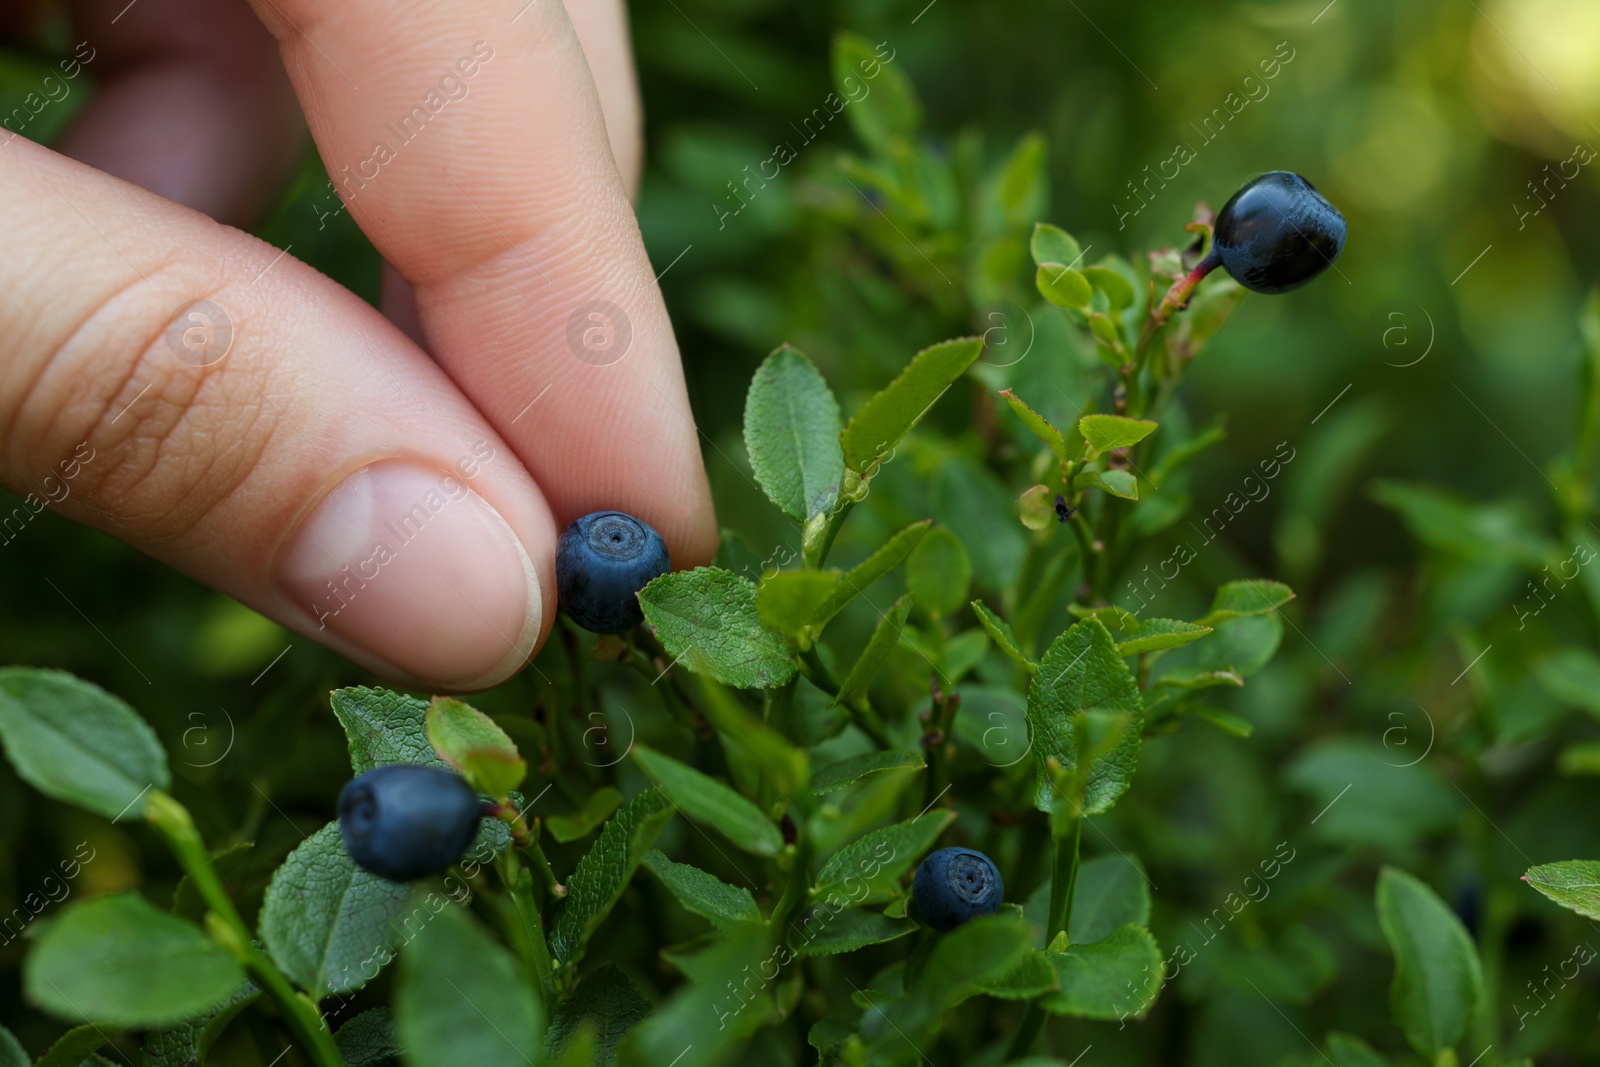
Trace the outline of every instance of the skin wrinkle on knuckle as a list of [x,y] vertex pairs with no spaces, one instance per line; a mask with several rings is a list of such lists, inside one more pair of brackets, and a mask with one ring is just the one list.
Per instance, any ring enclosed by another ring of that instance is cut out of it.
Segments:
[[[151,315],[135,313],[146,322],[159,315],[159,322],[132,330],[122,321],[103,323],[104,316],[94,315],[50,359],[88,364],[87,381],[103,380],[109,374],[92,374],[94,363],[120,369],[118,386],[91,398],[82,387],[63,396],[52,416],[54,440],[88,441],[97,451],[97,462],[85,466],[79,485],[84,500],[115,529],[126,531],[147,543],[181,544],[225,500],[247,480],[263,458],[277,426],[241,351],[230,351],[220,362],[196,367],[178,359],[166,342],[170,316],[155,310],[160,307],[181,308],[194,301],[180,296],[150,302]],[[97,320],[117,333],[142,338],[137,349],[110,336],[95,338]],[[203,299],[219,295],[219,287],[182,289]]]

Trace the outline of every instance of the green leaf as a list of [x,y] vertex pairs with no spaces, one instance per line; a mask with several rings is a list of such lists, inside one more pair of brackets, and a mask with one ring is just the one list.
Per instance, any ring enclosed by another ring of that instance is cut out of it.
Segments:
[[566,966],[575,966],[582,956],[589,936],[609,913],[675,810],[660,790],[650,789],[635,796],[608,821],[596,842],[578,864],[567,883],[567,893],[558,906],[551,927],[550,949],[555,960]]
[[836,596],[843,578],[840,571],[797,570],[776,572],[763,577],[758,586],[756,597],[757,613],[761,623],[769,629],[788,635],[798,635],[811,626],[816,615]]
[[812,617],[811,624],[820,627],[857,597],[862,595],[878,581],[907,558],[933,526],[931,520],[924,520],[901,529],[864,561],[844,574],[831,597],[821,605]]
[[358,775],[377,766],[401,763],[421,764],[443,768],[447,766],[428,742],[426,735],[427,702],[401,693],[379,688],[353,687],[332,691],[329,703],[346,733],[353,772]]
[[0,1025],[0,1067],[30,1067],[31,1060],[26,1051],[11,1032],[4,1027]]
[[1036,224],[1030,242],[1030,252],[1037,266],[1049,263],[1076,265],[1082,254],[1078,241],[1067,232],[1053,225],[1041,222]]
[[872,945],[886,943],[906,936],[918,930],[917,924],[911,920],[889,918],[876,912],[848,908],[835,914],[825,907],[815,909],[801,925],[800,932],[805,939],[798,947],[799,955],[808,957],[845,954]]
[[1003,389],[999,394],[1027,428],[1048,446],[1060,463],[1067,464],[1075,461],[1076,438],[1070,444],[1062,432],[1013,393],[1012,389]]
[[705,567],[661,575],[638,594],[646,620],[669,654],[694,671],[736,688],[774,688],[787,682],[796,672],[794,661],[782,639],[762,626],[756,606],[757,588],[751,581],[726,570]]
[[462,772],[468,783],[477,791],[503,800],[520,785],[526,776],[526,764],[509,736],[490,718],[464,702],[446,697],[435,697],[425,714],[425,735],[431,747],[450,766]]
[[1327,1054],[1331,1061],[1341,1067],[1388,1067],[1388,1061],[1358,1037],[1333,1031],[1328,1033],[1326,1040]]
[[584,838],[609,817],[622,802],[622,793],[610,786],[604,786],[589,795],[580,810],[567,815],[554,815],[545,819],[545,827],[559,843],[565,844]]
[[1059,988],[1059,981],[1056,970],[1045,953],[1035,952],[1024,956],[1018,966],[1009,972],[992,980],[977,984],[977,988],[986,995],[1001,999],[1016,1000],[1030,1000]]
[[1112,606],[1089,608],[1076,604],[1068,605],[1068,611],[1075,617],[1081,619],[1096,618],[1110,630],[1132,636],[1137,633],[1141,624],[1137,616],[1123,608]]
[[1127,656],[1159,650],[1175,648],[1196,640],[1212,632],[1211,627],[1170,619],[1151,619],[1143,621],[1133,636],[1116,644],[1119,654]]
[[1075,268],[1060,262],[1045,262],[1038,265],[1035,279],[1036,289],[1045,300],[1056,306],[1078,310],[1086,308],[1092,299],[1093,289],[1089,281]]
[[1020,520],[1024,527],[1035,532],[1046,529],[1057,520],[1051,487],[1044,484],[1034,484],[1017,497],[1017,509]]
[[20,778],[45,795],[114,820],[126,814],[142,818],[148,789],[167,790],[171,784],[166,755],[153,731],[128,704],[100,688],[62,671],[12,667],[0,669],[0,742]]
[[387,1008],[373,1008],[356,1015],[338,1029],[334,1035],[335,1042],[345,1062],[345,1067],[386,1067],[399,1062],[402,1051],[392,1015]]
[[1586,649],[1570,647],[1557,650],[1535,661],[1533,665],[1533,675],[1541,687],[1554,699],[1600,718],[1600,659]]
[[1247,738],[1253,734],[1254,726],[1247,720],[1239,716],[1214,708],[1201,706],[1186,709],[1184,713],[1194,718],[1208,723],[1236,737]]
[[876,46],[858,34],[840,31],[835,34],[831,51],[831,68],[836,92],[851,104],[845,108],[853,129],[862,142],[879,153],[888,153],[896,141],[912,139],[920,123],[921,107],[911,80],[901,69],[892,65],[895,54],[892,48],[886,61]]
[[705,699],[700,709],[720,736],[730,763],[750,763],[764,776],[779,797],[795,796],[805,787],[810,769],[807,754],[751,712],[728,690],[708,679],[701,679],[701,689]]
[[1141,1014],[1154,1002],[1162,984],[1163,962],[1160,949],[1148,929],[1128,923],[1098,942],[1071,945],[1065,952],[1046,951],[1046,955],[1058,973],[1059,989],[1040,998],[1040,1007],[1053,1014],[1112,1021]]
[[[251,981],[245,981],[226,999],[206,1012],[170,1028],[146,1033],[141,1043],[142,1067],[190,1067],[205,1062],[211,1048],[223,1031],[234,1018],[260,997],[260,990]],[[81,1061],[66,1056],[61,1063],[74,1067]],[[357,1063],[349,1063],[346,1067],[362,1067]],[[98,1028],[87,1027],[79,1029],[93,1029],[99,1034]],[[44,1067],[42,1059],[37,1067]]]
[[1138,501],[1138,483],[1135,475],[1125,470],[1086,470],[1073,477],[1072,485],[1074,489],[1081,490],[1091,488],[1099,489],[1119,498]]
[[119,892],[66,906],[44,929],[23,965],[24,996],[35,1006],[61,1018],[122,1028],[172,1026],[219,1004],[244,982],[244,973],[234,958],[193,924],[155,908],[135,892]]
[[1071,773],[1078,764],[1076,721],[1088,711],[1102,711],[1128,717],[1128,725],[1114,749],[1092,762],[1087,773],[1082,814],[1096,814],[1109,809],[1127,788],[1138,761],[1143,717],[1139,690],[1109,631],[1097,618],[1087,618],[1075,624],[1052,643],[1029,686],[1027,713],[1033,752],[1038,770],[1036,805],[1043,811],[1054,811],[1061,801],[1046,769],[1046,760],[1053,756]]
[[1269,580],[1242,580],[1227,583],[1220,587],[1215,595],[1210,612],[1198,621],[1198,625],[1215,627],[1220,623],[1236,618],[1264,614],[1275,611],[1293,599],[1295,595],[1287,585]]
[[600,1039],[596,1067],[604,1067],[612,1062],[617,1046],[630,1028],[650,1015],[650,1004],[645,996],[616,964],[606,963],[587,974],[561,1002],[552,1019],[547,1039],[548,1049],[553,1054],[561,1054],[584,1028],[591,1030]]
[[[109,1042],[116,1032],[108,1034],[105,1028],[94,1024],[86,1024],[72,1028],[55,1040],[47,1050],[33,1063],[33,1067],[79,1067],[92,1055]],[[3,1046],[0,1046],[0,1057],[3,1057]],[[28,1062],[25,1057],[22,1061],[25,1067]]]
[[1396,970],[1390,992],[1391,1012],[1413,1049],[1430,1061],[1462,1039],[1482,996],[1481,966],[1470,935],[1449,907],[1423,882],[1398,868],[1383,867],[1377,883],[1376,901],[1380,926],[1396,958]]
[[[1284,624],[1276,614],[1234,618],[1216,624],[1213,635],[1202,642],[1180,649],[1162,657],[1156,665],[1150,679],[1153,684],[1189,687],[1190,683],[1216,675],[1225,674],[1241,679],[1258,672],[1269,662],[1281,643]],[[1230,679],[1226,684],[1240,684]]]
[[677,899],[685,909],[708,920],[721,929],[734,923],[761,923],[763,918],[749,889],[731,886],[712,875],[693,866],[674,862],[660,851],[652,851],[643,863]]
[[1590,919],[1600,919],[1600,861],[1584,860],[1570,860],[1535,866],[1529,869],[1521,878],[1533,888],[1556,903]]
[[994,614],[980,601],[974,600],[971,605],[980,624],[1001,651],[1015,663],[1031,674],[1038,670],[1039,665],[1020,650],[1017,640],[1009,624]]
[[[879,669],[898,644],[915,599],[913,595],[908,593],[900,597],[879,620],[861,653],[840,686],[834,705],[850,703],[866,695],[869,685]],[[818,793],[827,790],[813,789]]]
[[943,616],[954,613],[966,602],[972,574],[971,563],[964,546],[950,531],[940,528],[930,532],[909,556],[906,566],[906,579],[908,587],[918,603],[930,616]]
[[1137,864],[1120,853],[1091,858],[1081,863],[1074,889],[1074,900],[1068,934],[1071,944],[1076,945],[1101,941],[1128,924],[1142,928],[1148,924],[1151,907],[1149,882]]
[[776,826],[750,801],[728,786],[674,759],[642,745],[636,745],[631,753],[640,769],[683,814],[692,820],[712,826],[740,848],[755,855],[774,856],[783,848],[783,838]]
[[760,997],[740,998],[726,986],[732,976],[758,975],[779,962],[766,931],[748,923],[703,942],[689,952],[672,954],[672,961],[689,979],[666,1001],[633,1027],[618,1047],[615,1063],[629,1067],[708,1067],[730,1063],[731,1047],[763,1023],[773,1022]]
[[1430,548],[1464,558],[1496,562],[1513,561],[1536,571],[1560,555],[1556,548],[1515,505],[1470,501],[1436,488],[1383,480],[1374,485],[1370,494],[1380,504],[1397,512],[1412,535]]
[[460,907],[447,905],[427,922],[402,953],[393,1004],[398,1034],[408,1067],[528,1067],[540,1055],[544,1031],[543,1011],[517,960]]
[[749,387],[744,414],[744,439],[755,479],[768,496],[784,513],[802,524],[813,515],[830,511],[837,497],[844,469],[840,440],[841,420],[839,405],[819,372],[804,354],[786,344],[773,351],[758,368]]
[[407,909],[408,887],[360,870],[350,858],[335,823],[324,826],[290,853],[267,887],[259,919],[259,934],[272,958],[282,971],[315,999],[360,988],[391,958],[390,950],[399,934],[396,922]]
[[869,477],[875,464],[883,462],[910,430],[950,385],[962,375],[981,354],[983,341],[981,337],[955,339],[931,346],[917,353],[905,369],[887,386],[868,401],[847,424],[841,436],[846,466],[859,475]]
[[812,899],[846,900],[854,904],[869,903],[892,895],[898,878],[915,865],[956,817],[948,808],[925,812],[916,818],[871,831],[837,851],[825,863],[814,881]]
[[915,752],[894,750],[883,750],[870,752],[841,760],[822,769],[813,776],[812,791],[815,796],[841,789],[865,777],[891,771],[921,770],[926,766],[923,756]]
[[1089,448],[1096,454],[1131,446],[1141,441],[1157,429],[1157,422],[1108,414],[1090,414],[1080,418],[1078,426]]
[[1132,285],[1119,273],[1115,270],[1100,266],[1090,266],[1081,269],[1084,276],[1094,287],[1105,294],[1112,309],[1121,310],[1133,305],[1135,295]]

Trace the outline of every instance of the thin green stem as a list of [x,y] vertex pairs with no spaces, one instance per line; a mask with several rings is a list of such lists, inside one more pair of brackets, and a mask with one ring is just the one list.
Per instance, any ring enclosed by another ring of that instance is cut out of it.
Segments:
[[[1065,834],[1054,838],[1055,853],[1047,921],[1046,944],[1050,945],[1058,935],[1069,930],[1079,864],[1082,819],[1074,818]],[[1035,1043],[1046,1020],[1046,1013],[1037,1001],[1030,1003],[1018,1027],[1006,1057],[1010,1060],[1025,1056]]]
[[853,500],[845,500],[830,514],[814,558],[806,560],[807,565],[816,568],[822,568],[845,519],[856,504]]
[[146,799],[146,820],[162,834],[209,909],[207,931],[217,943],[229,951],[278,1005],[291,1029],[298,1036],[316,1067],[344,1067],[343,1059],[315,1003],[294,989],[273,963],[253,943],[252,936],[229,897],[187,809],[175,799],[158,790],[151,790]]
[[529,971],[529,977],[539,985],[547,1008],[555,1002],[554,969],[537,904],[533,896],[533,875],[516,857],[513,851],[508,849],[496,859],[496,869],[506,890],[505,900],[496,900],[496,907],[501,913],[514,945]]

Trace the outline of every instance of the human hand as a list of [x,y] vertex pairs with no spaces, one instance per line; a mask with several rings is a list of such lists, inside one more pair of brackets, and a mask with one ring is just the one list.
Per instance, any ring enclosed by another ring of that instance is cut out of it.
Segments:
[[[540,0],[254,1],[255,15],[235,0],[81,0],[71,12],[103,88],[53,153],[19,136],[0,143],[0,187],[14,208],[0,229],[0,484],[26,497],[22,509],[0,517],[0,541],[11,540],[44,504],[114,535],[383,675],[434,688],[481,689],[517,672],[547,636],[555,614],[554,548],[561,527],[589,511],[616,507],[655,525],[680,568],[710,561],[717,531],[672,331],[628,198],[639,162],[638,114],[621,0]],[[342,201],[403,282],[385,286],[385,316],[290,255],[216,221],[246,220],[275,194],[298,145],[302,110]]]

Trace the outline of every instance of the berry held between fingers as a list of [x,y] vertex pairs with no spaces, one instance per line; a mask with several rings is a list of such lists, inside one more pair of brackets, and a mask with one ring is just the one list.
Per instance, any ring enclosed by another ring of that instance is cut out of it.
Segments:
[[912,889],[912,903],[916,917],[937,931],[946,932],[975,917],[995,913],[1003,901],[1004,889],[1002,879],[994,863],[984,853],[958,847],[936,850],[923,860],[914,877]]
[[1247,289],[1266,294],[1283,293],[1305,284],[1332,264],[1344,246],[1347,227],[1343,215],[1302,176],[1286,171],[1272,171],[1246,184],[1227,201],[1216,219],[1212,253],[1232,277]]
[[371,873],[400,883],[443,872],[460,858],[474,837],[483,811],[480,799],[459,775],[436,768],[410,764],[396,764],[371,769],[345,785],[339,799],[340,833],[355,864]]
[[584,516],[567,527],[559,538],[556,561],[557,590],[560,607],[583,629],[602,634],[622,633],[644,621],[637,595],[652,579],[670,570],[669,556],[662,538],[651,526],[629,515],[615,511],[601,511]]

